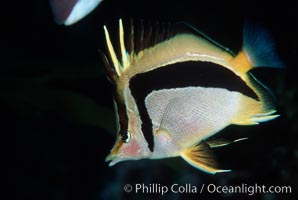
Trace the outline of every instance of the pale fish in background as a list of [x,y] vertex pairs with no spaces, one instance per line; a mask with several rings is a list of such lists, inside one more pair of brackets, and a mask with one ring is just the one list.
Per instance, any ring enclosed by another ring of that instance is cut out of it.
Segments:
[[209,173],[226,172],[230,170],[220,170],[212,154],[211,148],[223,146],[246,138],[231,141],[223,140],[207,140],[212,136],[231,124],[240,125],[254,125],[271,120],[277,117],[274,99],[269,89],[260,82],[252,73],[252,68],[265,67],[273,67],[277,68],[284,67],[277,54],[269,34],[262,26],[245,23],[243,33],[243,46],[240,52],[236,55],[228,49],[219,44],[191,26],[183,23],[178,24],[185,29],[177,31],[175,24],[156,24],[145,29],[143,23],[139,24],[137,28],[131,23],[128,29],[124,29],[122,20],[119,20],[119,34],[118,45],[113,45],[107,27],[104,27],[108,52],[102,55],[106,66],[108,78],[115,87],[115,104],[117,115],[119,132],[115,144],[107,158],[111,166],[121,161],[130,160],[136,160],[144,158],[157,159],[180,156],[194,167]]
[[55,20],[58,24],[63,24],[67,26],[71,25],[77,22],[82,19],[95,9],[102,1],[103,0],[50,0],[50,3]]

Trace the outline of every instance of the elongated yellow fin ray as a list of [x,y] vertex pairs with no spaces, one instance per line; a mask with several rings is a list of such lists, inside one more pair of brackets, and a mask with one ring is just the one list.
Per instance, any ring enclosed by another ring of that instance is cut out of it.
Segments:
[[208,144],[202,141],[198,144],[192,146],[185,150],[181,153],[181,157],[191,165],[196,168],[201,170],[205,172],[213,174],[221,172],[228,172],[231,170],[222,170],[217,168],[217,163],[215,160],[210,147]]
[[111,58],[117,74],[119,77],[121,74],[120,64],[118,60],[112,44],[110,38],[109,33],[105,25],[104,28],[104,29],[106,40],[107,45],[109,53]]
[[240,139],[232,140],[221,139],[207,140],[206,143],[212,148],[216,148],[221,147],[237,142],[248,139],[249,138],[238,138]]
[[121,50],[122,62],[122,66],[124,69],[125,70],[130,64],[128,55],[125,47],[124,38],[124,33],[123,24],[121,19],[119,19],[119,32],[120,46]]

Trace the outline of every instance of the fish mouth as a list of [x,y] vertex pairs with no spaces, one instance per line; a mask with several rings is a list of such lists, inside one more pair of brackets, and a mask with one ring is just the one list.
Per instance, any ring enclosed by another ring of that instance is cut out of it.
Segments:
[[110,153],[107,157],[106,155],[105,161],[108,162],[114,159],[116,156]]
[[109,154],[105,159],[106,162],[110,162],[109,165],[110,167],[113,166],[119,162],[127,160],[129,160],[128,158],[124,158],[124,157],[117,155],[119,156],[117,156],[113,154]]

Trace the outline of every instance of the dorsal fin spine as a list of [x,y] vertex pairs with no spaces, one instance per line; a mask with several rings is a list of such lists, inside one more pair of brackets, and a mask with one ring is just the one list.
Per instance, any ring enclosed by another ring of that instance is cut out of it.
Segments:
[[106,27],[107,26],[104,26],[104,30],[106,39],[106,42],[110,56],[112,60],[114,66],[117,74],[119,77],[121,74],[121,70],[122,72],[120,64],[118,60],[112,44],[110,38],[109,33]]
[[129,36],[130,40],[130,61],[131,63],[134,58],[135,53],[134,52],[134,27],[132,19],[130,22],[130,38]]
[[129,58],[125,47],[124,38],[124,33],[123,24],[121,19],[119,19],[119,36],[121,52],[122,60],[122,66],[124,71],[130,64]]

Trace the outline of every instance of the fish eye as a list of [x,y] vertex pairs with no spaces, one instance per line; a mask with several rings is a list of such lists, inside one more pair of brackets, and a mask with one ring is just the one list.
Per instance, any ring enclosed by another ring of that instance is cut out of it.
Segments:
[[131,136],[130,132],[126,131],[120,131],[119,133],[121,137],[121,139],[124,143],[128,143],[130,141],[131,137]]

